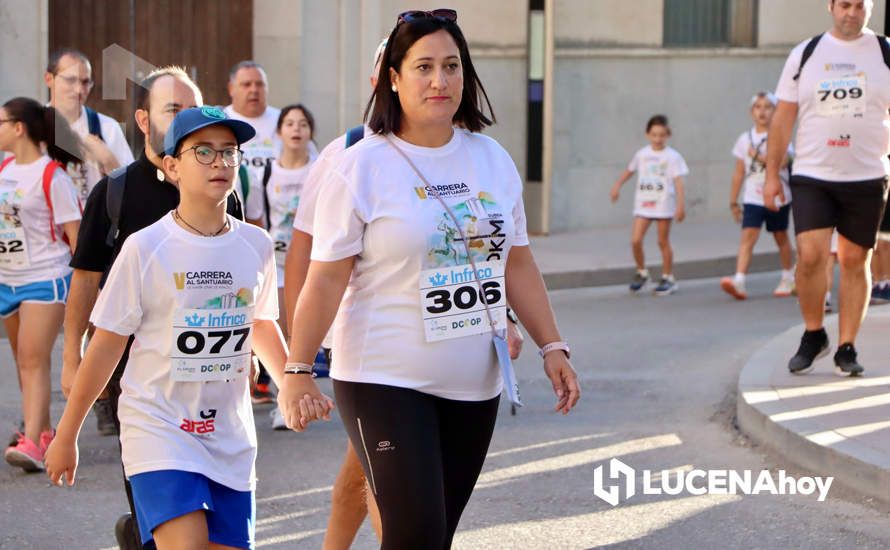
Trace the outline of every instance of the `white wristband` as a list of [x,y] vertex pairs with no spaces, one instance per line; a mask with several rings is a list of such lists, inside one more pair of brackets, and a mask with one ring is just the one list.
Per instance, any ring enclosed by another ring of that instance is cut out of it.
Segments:
[[559,341],[546,344],[540,349],[539,354],[543,359],[547,353],[557,350],[561,350],[565,352],[567,358],[570,358],[570,348],[566,341]]
[[287,374],[313,374],[313,365],[305,363],[295,362],[289,362],[285,364],[284,373]]

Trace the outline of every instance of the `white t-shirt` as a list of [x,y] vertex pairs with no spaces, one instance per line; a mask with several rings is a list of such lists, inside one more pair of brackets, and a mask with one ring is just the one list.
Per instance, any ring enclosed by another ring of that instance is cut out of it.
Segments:
[[159,221],[127,238],[90,317],[95,326],[118,334],[135,336],[122,382],[119,409],[123,465],[127,476],[152,471],[171,469],[200,473],[234,490],[247,491],[255,488],[256,435],[248,387],[251,320],[274,320],[278,317],[277,292],[272,243],[265,231],[230,217],[231,231],[212,239],[189,233],[177,225],[170,214]]
[[[278,283],[281,288],[284,284],[284,264],[287,251],[291,241],[295,214],[299,205],[304,185],[313,163],[311,159],[306,165],[295,169],[285,169],[277,161],[273,162],[266,190],[270,209],[269,218],[271,226],[267,228],[275,244],[275,256],[278,269]],[[262,171],[258,179],[251,178],[251,190],[248,197],[247,216],[250,220],[260,219],[266,224],[266,211],[263,199]]]
[[36,161],[22,166],[14,160],[0,172],[0,240],[0,283],[15,286],[50,280],[67,276],[72,270],[68,265],[71,259],[70,248],[63,240],[62,224],[82,219],[76,191],[71,180],[64,170],[58,169],[54,172],[51,185],[52,219],[43,188],[43,173],[51,158],[43,156]]
[[673,218],[676,212],[676,201],[674,180],[678,177],[687,175],[689,171],[684,159],[677,151],[670,147],[666,147],[658,152],[648,145],[636,152],[628,166],[629,171],[637,173],[637,185],[635,195],[634,216],[659,219]]
[[885,65],[877,39],[872,31],[865,29],[862,37],[852,41],[842,41],[826,32],[805,64],[798,81],[792,79],[799,69],[803,50],[809,40],[803,42],[793,49],[786,62],[775,92],[779,100],[798,104],[798,128],[795,146],[796,155],[792,170],[794,174],[830,181],[855,181],[881,178],[890,172],[887,155],[890,144],[890,69]]
[[244,153],[244,163],[254,171],[261,170],[266,163],[277,159],[281,148],[281,142],[276,130],[280,110],[269,105],[261,116],[253,118],[247,117],[235,111],[232,104],[224,108],[224,112],[231,118],[249,123],[256,130],[256,135],[250,140],[239,146]]
[[[126,166],[134,161],[134,157],[121,128],[117,121],[101,113],[97,113],[101,127],[102,138],[121,166]],[[85,203],[87,196],[102,177],[99,167],[94,161],[88,161],[78,166],[72,164],[68,166],[68,172],[78,192],[81,202]],[[70,126],[79,136],[83,137],[89,134],[88,121],[85,109],[81,107],[81,116]]]
[[[480,401],[497,396],[502,386],[490,332],[430,341],[427,312],[431,296],[427,291],[462,272],[472,274],[458,232],[440,204],[383,136],[372,135],[336,156],[322,178],[314,222],[313,261],[334,261],[357,255],[355,266],[334,329],[336,346],[331,375],[338,380],[381,384],[409,388],[448,399]],[[510,247],[528,245],[521,181],[512,159],[500,145],[489,137],[457,129],[448,144],[437,148],[417,147],[392,136],[393,141],[412,159],[458,217],[480,273],[486,263],[496,267],[506,262]],[[443,313],[458,313],[454,320],[465,319],[452,305],[460,302],[457,291],[447,298]],[[465,285],[464,305],[477,302],[475,282]],[[476,317],[480,322],[485,315],[483,309]]]
[[[743,199],[744,204],[764,206],[763,195],[763,188],[765,181],[765,165],[763,161],[766,157],[767,143],[767,132],[758,132],[753,128],[748,131],[741,133],[732,150],[733,157],[743,161],[745,168]],[[791,192],[788,184],[789,178],[788,168],[780,170],[780,175],[786,200],[782,206],[791,203]],[[793,157],[793,146],[789,144],[788,155]],[[762,160],[754,160],[757,156]]]
[[[305,181],[299,206],[295,215],[293,223],[293,228],[311,235],[313,234],[313,223],[318,196],[320,189],[320,184],[331,165],[331,158],[346,149],[346,134],[343,134],[328,144],[321,152],[313,164]],[[365,128],[365,135],[373,135],[369,128]]]

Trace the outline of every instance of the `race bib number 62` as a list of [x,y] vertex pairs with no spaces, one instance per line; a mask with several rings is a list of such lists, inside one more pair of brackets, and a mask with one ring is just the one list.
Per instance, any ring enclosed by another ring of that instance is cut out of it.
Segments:
[[489,261],[477,263],[475,274],[471,265],[465,265],[425,270],[421,272],[420,287],[422,310],[426,341],[430,342],[491,332],[491,328],[485,308],[487,302],[495,320],[497,329],[506,328],[506,295],[503,262]]
[[253,317],[252,308],[245,307],[229,309],[180,309],[174,314],[171,353],[171,377],[177,381],[198,381],[202,382],[233,379],[248,375],[250,368],[251,338]]

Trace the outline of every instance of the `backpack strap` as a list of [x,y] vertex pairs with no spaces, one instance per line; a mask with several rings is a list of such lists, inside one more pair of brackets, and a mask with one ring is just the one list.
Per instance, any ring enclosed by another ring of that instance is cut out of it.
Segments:
[[110,224],[109,230],[106,239],[106,245],[113,248],[120,232],[120,224],[124,192],[126,184],[126,166],[114,170],[107,176],[106,197],[106,209]]
[[242,196],[243,200],[246,204],[250,189],[249,175],[246,167],[241,163],[238,170],[238,176],[241,188]]
[[266,226],[267,230],[271,230],[270,204],[268,196],[268,184],[271,177],[272,169],[272,162],[266,162],[262,178],[263,189],[264,211],[265,209]]
[[[54,217],[54,212],[51,195],[53,174],[54,176],[56,169],[63,169],[62,165],[58,161],[52,160],[45,167],[42,178],[42,187],[45,199],[50,215],[49,219],[50,233],[52,242],[56,241]],[[67,238],[63,234],[63,238],[67,243]]]
[[229,193],[227,200],[227,213],[240,221],[245,221],[244,210],[237,193]]
[[102,136],[101,126],[98,114],[96,111],[88,107],[84,106],[85,111],[87,116],[88,130],[89,134],[93,135],[104,141],[103,134]]
[[365,129],[364,125],[360,125],[349,129],[346,134],[346,140],[345,147],[348,148],[357,143],[365,137]]
[[806,45],[803,50],[799,67],[797,73],[793,76],[793,80],[797,81],[799,79],[802,69],[807,61],[812,55],[815,49],[823,35],[824,34],[820,34],[813,37]]
[[876,35],[885,65],[890,69],[890,44],[888,44],[887,37],[884,35]]

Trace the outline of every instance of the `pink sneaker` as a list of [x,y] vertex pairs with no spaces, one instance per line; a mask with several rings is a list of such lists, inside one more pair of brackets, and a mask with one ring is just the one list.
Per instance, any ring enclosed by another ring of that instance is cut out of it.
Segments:
[[45,451],[53,437],[53,431],[46,431],[40,434],[40,444],[39,446],[19,432],[17,445],[6,448],[5,455],[5,459],[10,465],[22,468],[25,472],[32,473],[44,471],[45,467],[43,461]]

